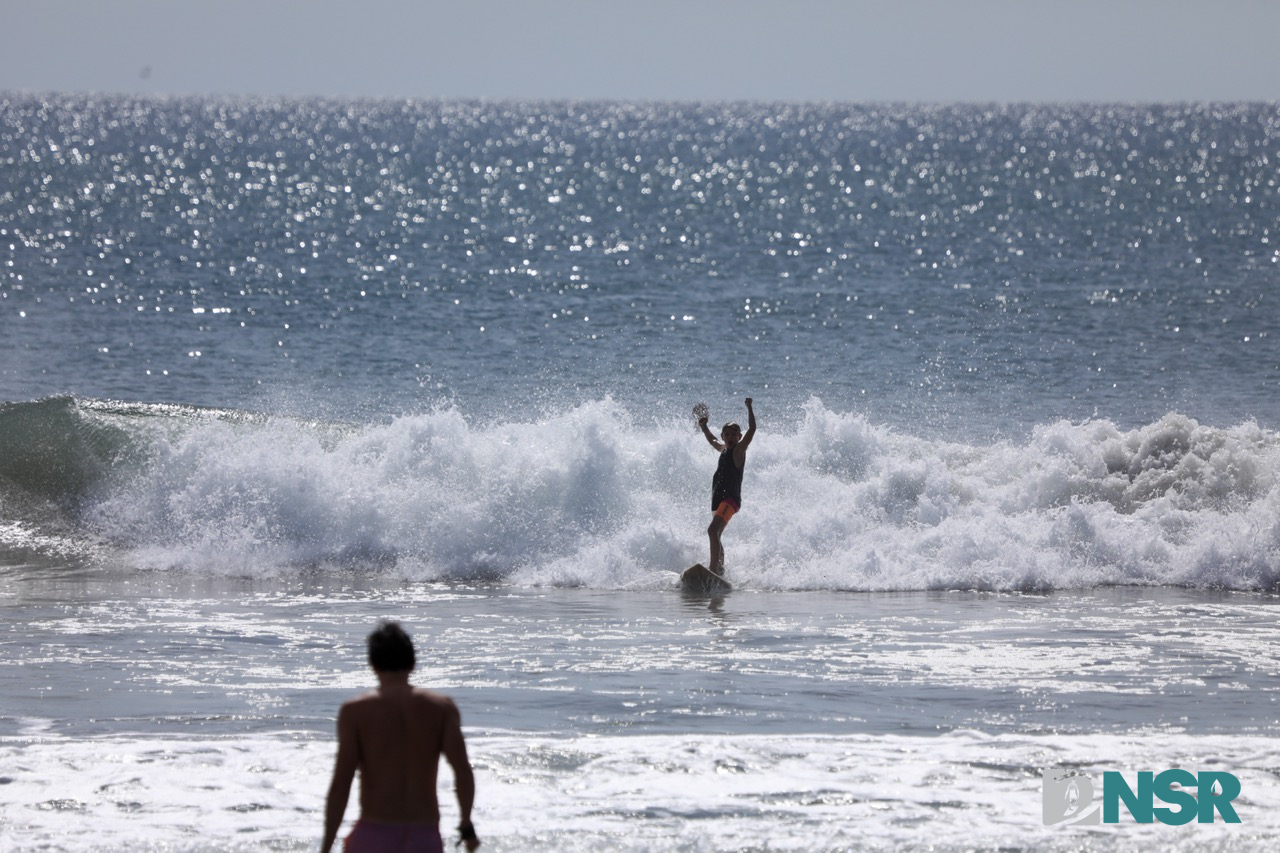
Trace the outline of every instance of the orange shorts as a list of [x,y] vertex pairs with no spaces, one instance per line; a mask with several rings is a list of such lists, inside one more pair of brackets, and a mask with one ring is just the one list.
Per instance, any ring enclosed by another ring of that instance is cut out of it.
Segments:
[[727,524],[739,509],[730,501],[724,499],[714,511],[713,516],[721,519]]

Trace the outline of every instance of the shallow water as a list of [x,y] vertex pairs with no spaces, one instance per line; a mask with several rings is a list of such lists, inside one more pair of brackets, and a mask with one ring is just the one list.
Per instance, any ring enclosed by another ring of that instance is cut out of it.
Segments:
[[[321,574],[268,581],[195,578],[188,574],[58,574],[47,567],[6,570],[0,739],[5,790],[15,796],[0,814],[14,850],[49,843],[53,849],[307,849],[314,840],[332,755],[336,705],[373,683],[362,659],[362,637],[378,617],[400,618],[421,647],[418,682],[447,691],[458,700],[481,783],[476,820],[493,849],[799,849],[819,838],[818,849],[916,849],[924,832],[943,846],[1106,849],[1157,835],[1173,849],[1200,849],[1208,840],[1241,850],[1280,833],[1267,804],[1280,804],[1272,741],[1280,724],[1277,598],[1261,594],[1125,588],[1035,595],[986,593],[784,593],[737,590],[721,598],[685,595],[674,588],[644,591],[478,588]],[[1241,825],[1185,828],[1128,824],[1089,831],[1042,825],[1038,773],[1057,764],[1126,772],[1177,765],[1229,770],[1242,778]],[[446,771],[442,789],[447,825],[452,808]],[[131,833],[145,819],[149,843]]]
[[363,637],[377,618],[396,618],[417,629],[421,680],[459,696],[469,728],[482,733],[525,731],[568,735],[717,733],[930,734],[974,727],[993,734],[1115,732],[1146,728],[1190,734],[1273,733],[1280,724],[1280,641],[1275,595],[1122,587],[1041,595],[955,592],[886,594],[772,593],[740,589],[720,598],[678,592],[671,572],[664,592],[489,588],[369,581],[354,585],[338,576],[256,582],[145,575],[113,579],[11,580],[3,600],[10,627],[5,720],[12,735],[19,719],[38,719],[58,734],[98,734],[141,726],[151,732],[197,728],[212,735],[270,731],[283,715],[297,728],[326,732],[340,698],[369,681],[361,659]]

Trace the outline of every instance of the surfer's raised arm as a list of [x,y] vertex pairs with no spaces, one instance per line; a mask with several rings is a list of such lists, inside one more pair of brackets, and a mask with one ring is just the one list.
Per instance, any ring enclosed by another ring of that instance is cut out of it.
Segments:
[[724,446],[716,437],[708,427],[708,416],[704,415],[698,419],[698,423],[704,436],[714,449],[721,453],[724,449]]
[[739,461],[744,456],[746,450],[753,438],[756,431],[756,421],[753,409],[753,401],[750,396],[745,399],[745,404],[748,414],[748,427],[746,432],[738,443],[735,448],[739,454]]

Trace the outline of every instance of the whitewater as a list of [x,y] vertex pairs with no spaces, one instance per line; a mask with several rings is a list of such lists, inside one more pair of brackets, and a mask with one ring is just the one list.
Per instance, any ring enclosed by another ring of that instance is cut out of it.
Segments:
[[[411,581],[501,581],[519,585],[645,590],[670,584],[672,572],[699,559],[708,451],[688,421],[645,423],[611,400],[588,404],[533,422],[471,422],[455,408],[369,425],[332,424],[233,411],[53,398],[0,408],[8,448],[2,474],[34,499],[30,518],[9,521],[8,543],[43,535],[48,514],[62,510],[76,530],[64,548],[87,547],[141,568],[262,577],[314,567],[354,567]],[[1252,422],[1222,430],[1173,413],[1151,426],[1126,431],[1105,420],[1040,426],[1026,442],[980,445],[923,439],[869,423],[862,415],[833,413],[815,398],[794,413],[760,412],[769,429],[752,451],[750,500],[733,537],[734,578],[757,589],[877,591],[955,589],[1038,591],[1132,584],[1269,591],[1280,572],[1280,513],[1276,434]]]

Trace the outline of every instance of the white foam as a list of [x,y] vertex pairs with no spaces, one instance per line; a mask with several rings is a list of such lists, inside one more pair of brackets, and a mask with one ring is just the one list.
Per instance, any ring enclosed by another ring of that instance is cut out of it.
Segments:
[[[1280,758],[1272,738],[1252,736],[1191,737],[1167,733],[1067,736],[993,736],[963,730],[935,737],[811,736],[551,737],[515,735],[471,738],[469,746],[477,778],[475,822],[488,850],[872,850],[1070,849],[1263,850],[1280,843],[1280,787],[1270,769]],[[316,850],[334,748],[331,741],[298,732],[236,738],[175,739],[117,736],[78,741],[53,737],[1,739],[0,852],[44,848],[72,851],[175,851]],[[1242,782],[1234,804],[1241,824],[1140,825],[1123,813],[1121,823],[1089,828],[1044,826],[1041,803],[1041,769],[1071,766],[1099,779],[1103,771],[1119,770],[1132,785],[1138,771],[1177,767],[1231,772]],[[450,771],[441,771],[442,828],[457,823]],[[348,807],[348,826],[357,809],[355,795]]]
[[[607,399],[534,420],[473,424],[455,409],[402,417],[389,423],[338,430],[284,420],[200,421],[152,437],[150,464],[115,485],[89,514],[98,533],[129,548],[132,560],[145,566],[261,575],[301,565],[360,565],[417,579],[499,577],[514,583],[625,588],[705,558],[712,452],[686,421],[647,424]],[[1049,589],[1111,584],[1180,584],[1250,589],[1272,587],[1280,576],[1280,437],[1251,423],[1215,429],[1174,413],[1145,428],[1125,432],[1106,421],[1045,424],[1025,441],[977,445],[922,439],[874,425],[858,414],[832,412],[815,399],[790,421],[764,410],[746,473],[743,508],[724,535],[730,571],[749,587],[776,589]]]

